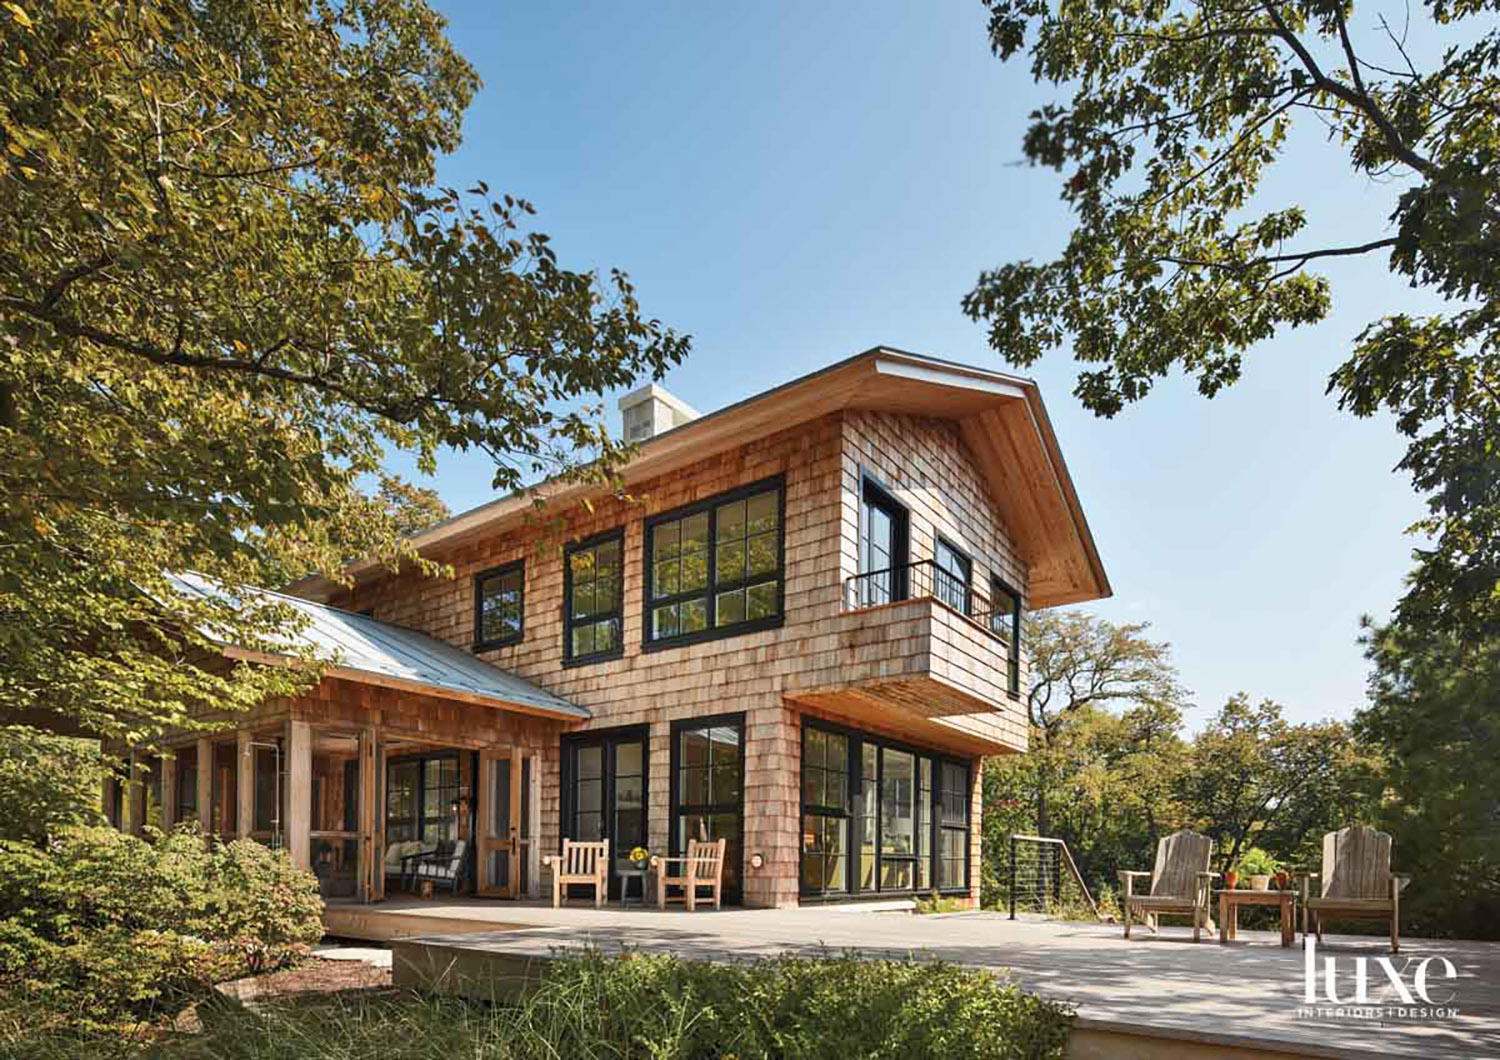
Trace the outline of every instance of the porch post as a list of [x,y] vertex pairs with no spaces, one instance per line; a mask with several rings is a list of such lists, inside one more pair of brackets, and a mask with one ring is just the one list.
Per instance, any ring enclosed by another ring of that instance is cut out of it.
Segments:
[[206,836],[210,833],[212,825],[213,780],[215,766],[212,740],[206,737],[199,737],[196,744],[197,764],[196,781],[198,813],[198,819],[201,832]]
[[101,811],[106,822],[113,826],[117,820],[123,826],[123,818],[119,813],[119,808],[116,804],[117,800],[116,782],[118,778],[111,769],[104,777],[101,783]]
[[383,881],[383,847],[377,827],[376,802],[376,743],[373,729],[363,729],[359,736],[359,813],[358,826],[360,835],[359,848],[359,898],[366,903],[380,898],[379,883]]
[[285,827],[289,854],[294,865],[305,870],[311,868],[310,843],[312,770],[311,765],[311,732],[309,722],[292,718],[285,723],[285,740],[288,776]]
[[528,854],[529,897],[540,897],[542,893],[541,886],[541,850],[542,846],[541,829],[541,780],[544,764],[544,755],[540,749],[534,749],[531,758],[532,763],[530,791],[530,810],[528,828],[530,839]]
[[160,818],[163,831],[170,830],[176,823],[176,801],[177,760],[175,750],[169,748],[159,756],[158,761],[161,772],[161,793]]
[[255,764],[254,749],[251,745],[252,732],[241,729],[236,731],[236,831],[239,838],[248,838],[252,829],[254,812],[254,768]]
[[127,800],[128,816],[125,829],[129,834],[140,835],[144,829],[146,805],[146,791],[142,776],[142,756],[133,748],[130,753],[130,763]]

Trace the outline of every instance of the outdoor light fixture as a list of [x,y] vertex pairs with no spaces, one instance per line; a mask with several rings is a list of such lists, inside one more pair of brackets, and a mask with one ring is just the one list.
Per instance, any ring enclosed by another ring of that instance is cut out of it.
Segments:
[[762,854],[757,852],[751,856],[750,863],[751,868],[759,870],[764,864],[764,858]]

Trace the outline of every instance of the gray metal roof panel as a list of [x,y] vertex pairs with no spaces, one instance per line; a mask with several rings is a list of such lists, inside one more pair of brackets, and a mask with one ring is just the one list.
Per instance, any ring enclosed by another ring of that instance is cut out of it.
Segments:
[[233,602],[253,594],[273,599],[297,610],[307,621],[303,629],[281,637],[289,653],[310,647],[318,659],[330,664],[383,677],[418,682],[439,689],[485,696],[582,720],[593,716],[585,709],[435,638],[419,632],[315,602],[264,590],[245,589],[232,592],[215,580],[196,573],[168,575],[177,592]]

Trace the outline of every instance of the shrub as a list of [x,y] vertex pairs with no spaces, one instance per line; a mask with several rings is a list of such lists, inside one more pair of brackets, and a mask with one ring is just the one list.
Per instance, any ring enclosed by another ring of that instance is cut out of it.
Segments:
[[103,824],[99,797],[107,766],[96,742],[54,735],[24,726],[0,725],[0,839],[40,843],[65,826]]
[[321,905],[314,876],[293,868],[286,857],[245,839],[231,844],[209,843],[187,828],[146,840],[105,828],[67,828],[46,848],[12,841],[0,841],[0,995],[24,999],[41,1011],[83,1026],[101,1027],[171,1015],[204,994],[213,983],[283,966],[299,959],[321,935]]

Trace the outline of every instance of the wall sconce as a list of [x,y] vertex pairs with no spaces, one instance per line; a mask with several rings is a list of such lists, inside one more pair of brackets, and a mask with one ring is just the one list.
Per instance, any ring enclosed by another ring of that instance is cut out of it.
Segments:
[[750,857],[750,867],[757,870],[761,869],[765,863],[763,855],[757,851]]

